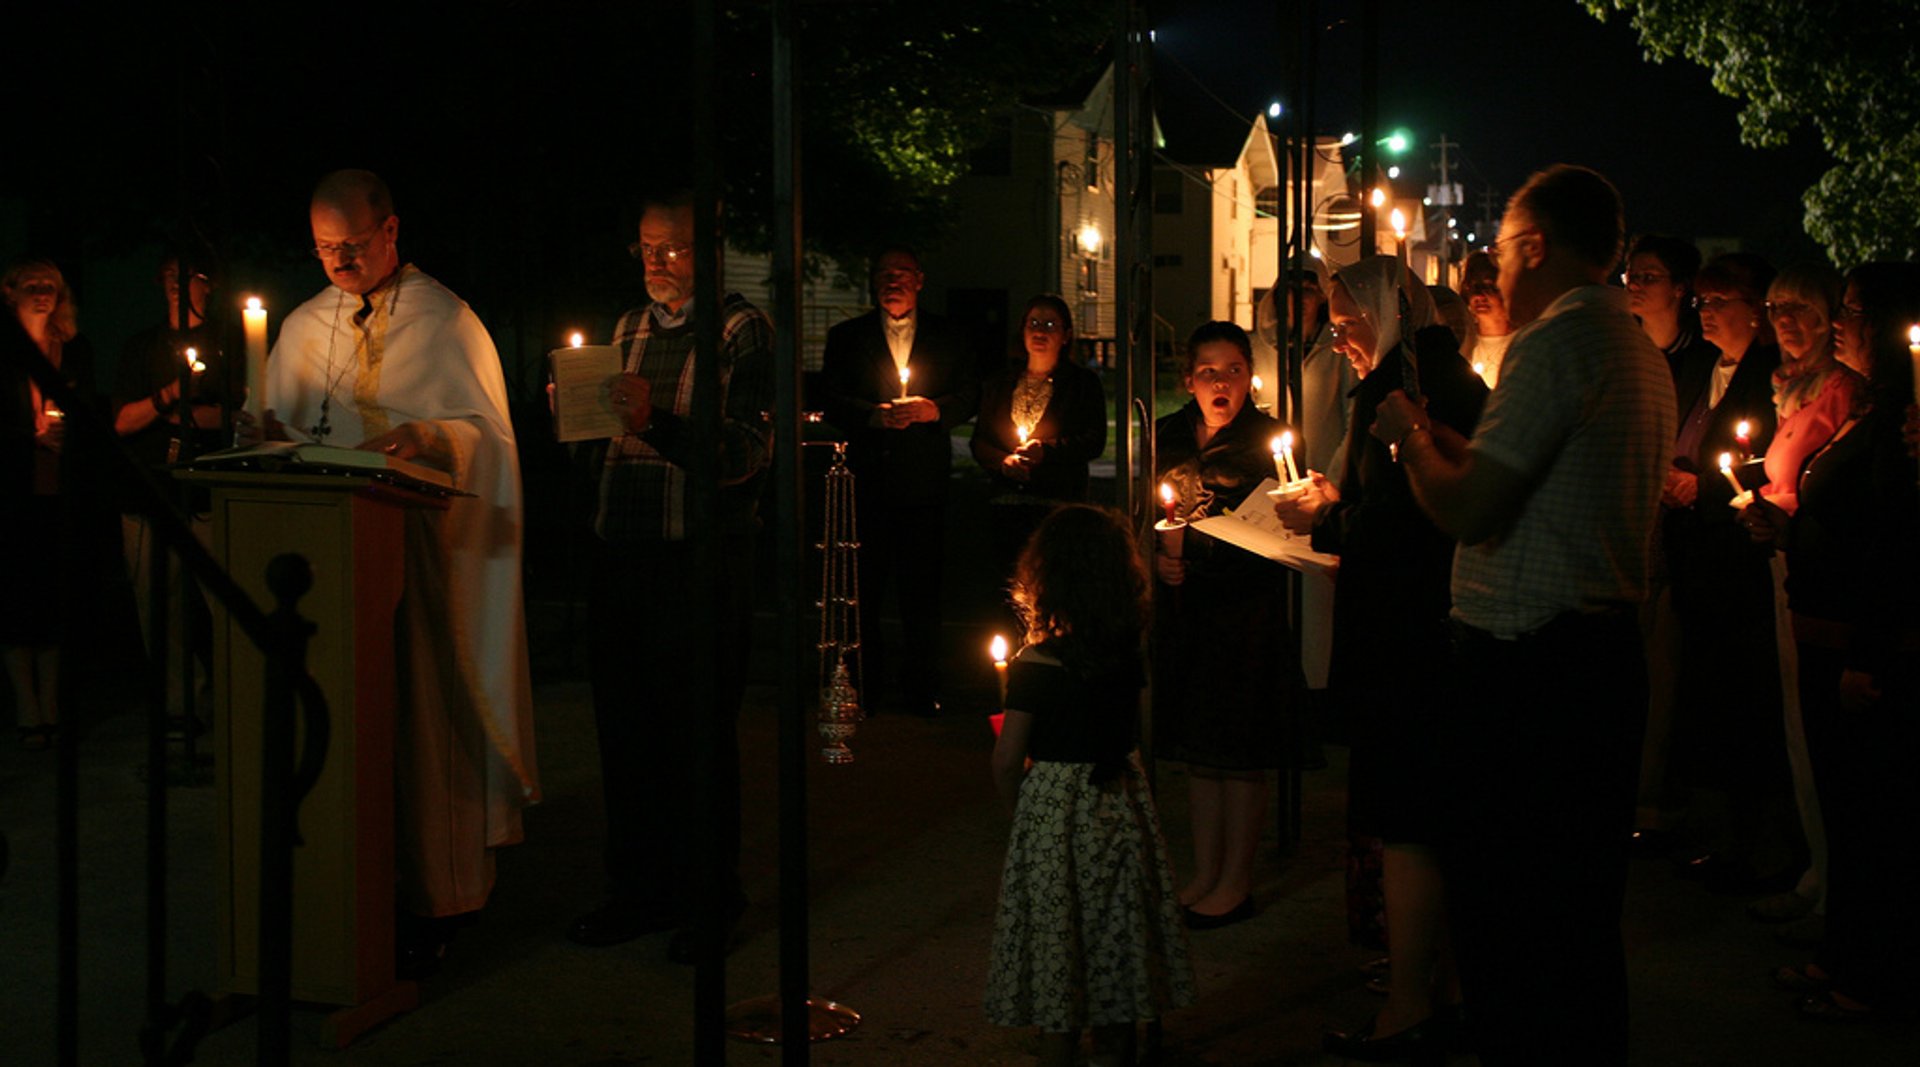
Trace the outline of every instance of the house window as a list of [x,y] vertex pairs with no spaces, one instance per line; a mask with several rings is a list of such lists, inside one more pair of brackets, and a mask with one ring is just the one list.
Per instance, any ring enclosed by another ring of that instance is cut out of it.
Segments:
[[1101,175],[1098,140],[1094,131],[1086,131],[1084,149],[1083,176],[1086,187],[1089,191],[1098,192],[1101,186]]
[[1256,197],[1256,216],[1262,216],[1272,218],[1279,218],[1283,209],[1281,193],[1279,186],[1267,186],[1259,191]]

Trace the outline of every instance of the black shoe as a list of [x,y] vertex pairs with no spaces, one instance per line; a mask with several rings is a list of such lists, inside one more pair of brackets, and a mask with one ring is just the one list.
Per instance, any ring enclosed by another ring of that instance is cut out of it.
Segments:
[[646,935],[674,928],[681,923],[681,914],[678,910],[616,900],[609,900],[590,912],[576,919],[566,932],[569,940],[586,947],[608,947],[624,943]]
[[1351,1033],[1331,1031],[1323,1036],[1323,1050],[1335,1056],[1365,1062],[1389,1062],[1410,1061],[1417,1064],[1445,1062],[1446,1043],[1441,1032],[1444,1028],[1432,1017],[1388,1036],[1375,1037],[1371,1021]]
[[[670,962],[685,966],[692,966],[696,960],[695,932],[692,925],[680,925],[669,942],[667,955]],[[738,925],[747,908],[747,901],[740,897],[726,917],[722,933],[722,956],[729,955],[738,944],[737,931]]]
[[1250,894],[1228,912],[1216,915],[1210,915],[1196,912],[1191,907],[1183,908],[1185,925],[1190,929],[1197,930],[1215,929],[1239,923],[1253,917],[1256,912]]

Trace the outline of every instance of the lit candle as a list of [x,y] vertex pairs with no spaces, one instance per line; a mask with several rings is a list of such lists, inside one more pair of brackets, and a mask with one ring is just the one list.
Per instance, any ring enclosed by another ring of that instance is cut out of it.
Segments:
[[1024,446],[1028,443],[1030,436],[1030,430],[1025,425],[1016,425],[1016,432],[1019,445]]
[[569,346],[575,348],[582,347],[584,342],[584,334],[578,331],[574,331],[569,336]]
[[1477,361],[1472,363],[1471,367],[1476,376],[1481,377],[1484,381],[1485,373],[1485,364],[1481,361]]
[[206,364],[199,359],[199,355],[196,348],[188,345],[183,352],[185,362],[191,374],[199,374],[206,370]]
[[1251,379],[1251,397],[1256,410],[1264,410],[1260,403],[1260,399],[1263,388],[1263,381],[1259,375],[1253,375]]
[[1270,443],[1274,454],[1277,475],[1283,483],[1299,480],[1298,470],[1293,457],[1293,433],[1285,430]]
[[1920,404],[1920,323],[1911,326],[1908,334],[1910,359],[1914,370],[1913,390],[1915,402]]
[[1160,554],[1177,559],[1182,557],[1184,545],[1184,531],[1187,523],[1176,515],[1176,498],[1173,487],[1164,481],[1160,486],[1160,494],[1165,518],[1155,523],[1157,546]]
[[898,371],[898,375],[901,389],[900,398],[904,400],[908,395],[908,387],[911,374],[910,368],[906,366],[901,366]]
[[989,651],[995,673],[999,696],[998,705],[1002,710],[989,717],[996,738],[1002,732],[1004,721],[1004,707],[1006,699],[1009,643],[1003,635],[995,634],[990,643]]
[[1737,422],[1734,435],[1737,444],[1743,456],[1749,453],[1751,440],[1751,424],[1749,420],[1743,419]]
[[248,297],[243,310],[243,329],[246,370],[247,410],[258,425],[264,421],[264,378],[267,355],[267,313],[260,298]]
[[1740,494],[1743,490],[1732,470],[1733,459],[1731,453],[1724,452],[1719,454],[1718,461],[1719,470],[1726,479],[1736,495]]

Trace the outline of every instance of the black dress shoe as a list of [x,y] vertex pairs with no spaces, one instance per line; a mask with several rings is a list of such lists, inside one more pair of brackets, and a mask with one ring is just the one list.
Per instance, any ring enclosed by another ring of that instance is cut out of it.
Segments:
[[1191,907],[1183,908],[1185,925],[1190,929],[1197,930],[1214,929],[1231,925],[1250,919],[1256,914],[1250,894],[1226,913],[1212,915],[1196,912]]
[[674,928],[680,924],[681,914],[676,910],[614,900],[610,900],[576,920],[568,929],[567,936],[574,943],[588,947],[607,947],[627,942],[646,935]]
[[1410,1061],[1417,1064],[1443,1064],[1446,1053],[1445,1028],[1432,1017],[1390,1035],[1379,1037],[1374,1036],[1372,1021],[1350,1033],[1331,1030],[1323,1036],[1323,1050],[1333,1055],[1364,1062],[1389,1062]]

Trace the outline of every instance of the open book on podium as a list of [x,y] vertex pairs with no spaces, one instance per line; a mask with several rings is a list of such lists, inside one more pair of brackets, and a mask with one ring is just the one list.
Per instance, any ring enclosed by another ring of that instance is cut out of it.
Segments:
[[1300,629],[1302,666],[1309,687],[1317,689],[1326,687],[1330,662],[1332,597],[1340,557],[1311,550],[1309,537],[1289,534],[1278,519],[1267,493],[1278,488],[1278,480],[1270,478],[1262,482],[1235,512],[1206,518],[1192,524],[1194,529],[1299,572],[1302,576]]
[[411,489],[432,496],[470,496],[455,488],[450,475],[442,471],[380,452],[288,441],[268,441],[254,446],[229,449],[201,454],[190,463],[191,469],[224,471],[247,470],[289,474],[352,474]]

